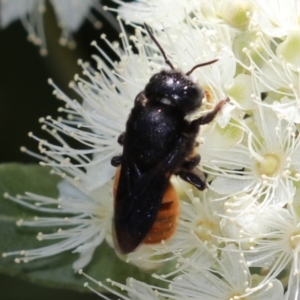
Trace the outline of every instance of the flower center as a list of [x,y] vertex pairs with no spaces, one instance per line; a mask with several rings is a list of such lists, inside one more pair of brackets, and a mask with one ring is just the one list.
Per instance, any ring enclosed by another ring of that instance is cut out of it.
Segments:
[[210,220],[205,219],[197,222],[196,225],[195,234],[203,241],[208,241],[212,240],[212,234],[211,236],[212,231],[215,231],[217,227],[215,223]]
[[273,153],[267,153],[269,154],[265,154],[263,158],[263,161],[259,162],[257,162],[257,169],[260,175],[265,175],[269,177],[272,177],[278,174],[281,163],[280,162],[280,158],[277,154]]

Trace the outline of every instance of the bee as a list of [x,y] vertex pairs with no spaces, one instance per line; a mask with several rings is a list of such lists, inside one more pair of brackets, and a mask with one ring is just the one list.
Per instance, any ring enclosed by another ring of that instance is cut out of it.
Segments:
[[121,156],[115,156],[110,160],[113,166],[118,167],[113,187],[114,201],[113,233],[115,246],[120,253],[127,254],[137,249],[140,244],[144,243],[153,244],[158,243],[171,237],[176,228],[179,211],[179,201],[175,190],[170,181],[171,175],[176,175],[200,190],[206,189],[206,180],[204,174],[196,168],[200,161],[200,155],[194,150],[198,145],[196,139],[200,126],[211,122],[223,106],[230,99],[220,101],[209,113],[192,121],[187,121],[186,116],[200,108],[202,100],[205,96],[203,89],[197,84],[192,81],[189,75],[197,68],[215,63],[217,59],[196,65],[185,74],[174,68],[148,26],[144,24],[149,35],[158,48],[170,70],[163,70],[153,75],[143,90],[136,97],[126,124],[126,131],[119,136],[118,143],[124,148]]

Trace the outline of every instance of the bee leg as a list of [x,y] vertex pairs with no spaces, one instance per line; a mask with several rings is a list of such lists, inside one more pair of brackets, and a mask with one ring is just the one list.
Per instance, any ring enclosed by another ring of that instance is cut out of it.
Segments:
[[212,111],[201,117],[191,122],[192,125],[194,125],[198,126],[206,124],[211,122],[215,117],[224,105],[228,102],[229,102],[229,98],[227,97],[226,99],[221,101],[216,105]]
[[183,163],[181,167],[183,169],[191,170],[193,169],[199,164],[200,160],[200,155],[198,154],[196,154],[192,156],[187,158]]
[[111,161],[111,165],[115,167],[117,167],[121,165],[122,161],[122,155],[118,156],[116,156],[112,157]]
[[124,132],[120,134],[117,140],[118,144],[119,143],[122,147],[124,143],[125,132]]
[[201,171],[197,169],[192,169],[194,170],[181,170],[176,174],[178,175],[185,181],[191,184],[200,190],[204,190],[206,187],[206,179],[204,175]]

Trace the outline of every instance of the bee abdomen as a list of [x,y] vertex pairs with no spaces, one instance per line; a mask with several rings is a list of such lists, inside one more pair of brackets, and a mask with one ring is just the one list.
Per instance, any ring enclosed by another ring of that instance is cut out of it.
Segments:
[[169,185],[164,195],[160,209],[153,225],[146,237],[143,243],[150,244],[154,244],[159,243],[163,240],[168,240],[172,236],[176,229],[177,225],[177,220],[179,213],[179,202],[176,191],[170,182]]

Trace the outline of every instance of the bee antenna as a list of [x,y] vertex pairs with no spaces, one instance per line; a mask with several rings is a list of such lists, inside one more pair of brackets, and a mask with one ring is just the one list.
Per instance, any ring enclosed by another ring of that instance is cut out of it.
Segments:
[[216,59],[203,63],[196,65],[189,71],[184,75],[188,76],[196,69],[200,67],[201,67],[212,64],[218,61],[218,59]]
[[170,66],[172,70],[175,70],[174,66],[172,64],[167,57],[164,50],[163,49],[159,43],[156,39],[151,31],[149,26],[145,23],[144,24],[144,25],[149,35],[159,49],[164,58],[166,63]]

